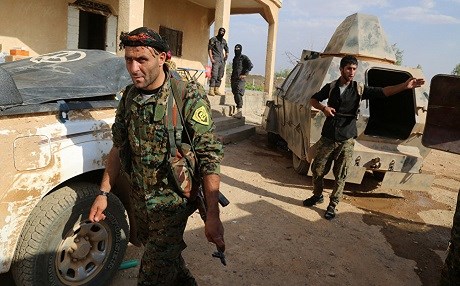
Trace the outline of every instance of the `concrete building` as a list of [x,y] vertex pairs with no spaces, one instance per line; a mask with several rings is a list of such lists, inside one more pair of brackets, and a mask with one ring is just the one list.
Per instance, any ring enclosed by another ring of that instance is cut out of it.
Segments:
[[[122,55],[118,48],[118,35],[123,31],[127,32],[141,26],[146,26],[158,31],[168,39],[173,53],[173,59],[178,67],[186,67],[203,71],[208,64],[207,45],[213,23],[216,35],[219,27],[227,28],[226,39],[233,33],[229,28],[230,16],[238,14],[260,14],[268,25],[265,74],[265,91],[272,94],[279,10],[282,5],[282,0],[124,0],[100,0],[96,1],[84,0],[0,0],[0,43],[5,52],[17,47],[29,50],[31,56],[68,49],[101,49]],[[204,76],[199,79],[204,83]]]

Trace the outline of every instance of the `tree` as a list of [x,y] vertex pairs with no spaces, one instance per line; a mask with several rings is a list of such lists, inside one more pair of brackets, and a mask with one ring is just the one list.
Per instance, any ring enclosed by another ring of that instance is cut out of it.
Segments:
[[455,68],[452,70],[451,74],[454,75],[460,75],[460,64],[457,64]]
[[281,78],[286,78],[289,74],[291,70],[292,69],[285,68],[287,69],[285,69],[275,72],[275,77],[278,78],[283,77]]
[[401,64],[402,66],[403,59],[403,55],[404,51],[399,49],[397,46],[397,43],[395,43],[391,46],[395,54],[396,58],[396,62],[395,64],[400,66]]

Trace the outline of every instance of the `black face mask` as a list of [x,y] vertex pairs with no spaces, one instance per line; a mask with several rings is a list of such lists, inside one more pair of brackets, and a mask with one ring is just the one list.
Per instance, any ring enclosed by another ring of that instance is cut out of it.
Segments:
[[242,51],[242,46],[238,44],[234,47],[236,48],[234,50],[235,56],[239,57],[241,55]]
[[225,30],[224,28],[220,28],[216,37],[220,40],[222,40],[224,35],[225,35]]

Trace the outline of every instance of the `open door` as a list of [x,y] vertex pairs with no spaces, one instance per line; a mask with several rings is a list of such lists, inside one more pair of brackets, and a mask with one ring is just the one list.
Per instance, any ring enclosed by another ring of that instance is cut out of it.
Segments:
[[460,154],[460,76],[446,75],[436,75],[431,80],[427,114],[425,127],[422,139],[422,144],[427,147],[453,153]]

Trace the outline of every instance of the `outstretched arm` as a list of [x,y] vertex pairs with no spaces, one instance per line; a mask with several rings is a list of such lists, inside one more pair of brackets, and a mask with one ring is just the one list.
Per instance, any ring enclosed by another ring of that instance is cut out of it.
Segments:
[[410,78],[407,81],[396,85],[384,87],[383,92],[385,96],[390,96],[398,93],[403,91],[407,89],[411,89],[419,87],[425,83],[424,79]]

